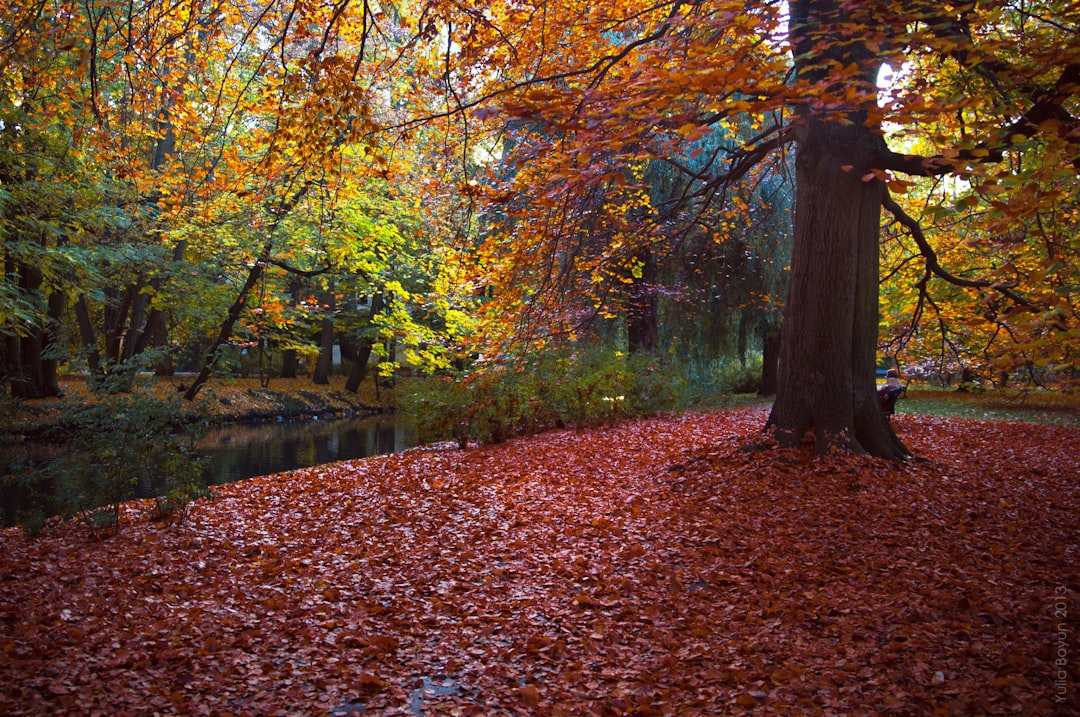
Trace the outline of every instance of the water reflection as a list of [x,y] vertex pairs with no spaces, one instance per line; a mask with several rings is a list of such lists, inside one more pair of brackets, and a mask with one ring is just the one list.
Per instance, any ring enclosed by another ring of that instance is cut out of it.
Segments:
[[205,479],[208,485],[217,485],[257,476],[338,461],[355,459],[402,450],[411,444],[413,433],[392,415],[357,419],[318,420],[246,426],[229,426],[211,429],[198,445],[198,452],[206,458]]
[[[338,461],[356,459],[403,450],[413,444],[415,434],[406,421],[393,415],[371,417],[223,426],[209,429],[198,444],[197,452],[206,459],[202,478],[207,486],[218,485],[258,476]],[[31,507],[31,498],[26,489],[12,480],[17,473],[25,475],[35,466],[65,455],[64,447],[40,442],[29,442],[25,444],[0,447],[0,525],[7,526],[15,524],[20,513]],[[130,497],[144,498],[156,495],[162,488],[151,481],[140,481]],[[51,486],[38,483],[38,490],[49,494]]]

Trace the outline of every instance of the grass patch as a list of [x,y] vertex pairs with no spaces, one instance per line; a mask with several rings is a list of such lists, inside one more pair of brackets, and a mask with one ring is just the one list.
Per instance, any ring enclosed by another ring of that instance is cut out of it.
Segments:
[[1080,427],[1080,395],[1068,393],[1040,391],[1012,392],[986,391],[972,392],[926,387],[912,387],[897,404],[897,412],[905,414],[985,420],[1017,421],[1075,427]]

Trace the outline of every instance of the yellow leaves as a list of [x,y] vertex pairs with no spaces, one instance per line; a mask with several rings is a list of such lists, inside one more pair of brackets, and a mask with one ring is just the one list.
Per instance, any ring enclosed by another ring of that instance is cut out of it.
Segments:
[[680,127],[676,132],[684,139],[691,142],[697,141],[711,133],[712,128],[693,123],[687,123]]
[[978,191],[986,194],[995,195],[1002,194],[1008,191],[1007,188],[996,182],[991,181],[982,184],[975,188]]

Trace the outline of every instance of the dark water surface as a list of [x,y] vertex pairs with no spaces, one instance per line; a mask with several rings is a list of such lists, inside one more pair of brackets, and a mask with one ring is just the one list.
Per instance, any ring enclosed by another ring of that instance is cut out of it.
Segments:
[[[252,477],[344,460],[350,460],[399,451],[412,446],[414,433],[404,420],[392,414],[373,417],[326,419],[215,427],[209,430],[199,443],[197,451],[206,461],[202,478],[207,486],[219,485]],[[0,446],[0,477],[4,476],[11,460],[42,462],[62,456],[64,449],[42,443],[28,443],[16,446]],[[13,525],[26,502],[25,491],[4,485],[0,490],[0,525]],[[151,497],[156,494],[153,485],[139,485],[132,498]]]
[[198,451],[207,461],[204,477],[208,485],[219,485],[251,477],[344,460],[349,460],[399,451],[411,446],[414,434],[392,415],[363,418],[353,418],[220,427],[210,430],[200,442]]

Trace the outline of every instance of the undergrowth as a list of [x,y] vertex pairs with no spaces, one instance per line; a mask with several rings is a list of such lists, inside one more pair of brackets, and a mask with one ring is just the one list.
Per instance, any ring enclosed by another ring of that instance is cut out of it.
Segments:
[[155,495],[150,511],[152,519],[170,522],[183,520],[192,501],[208,494],[201,481],[203,463],[194,450],[199,435],[189,414],[197,409],[173,396],[162,398],[152,395],[147,384],[134,383],[120,373],[103,378],[92,387],[93,398],[75,398],[62,404],[56,422],[47,437],[73,448],[59,457],[37,464],[22,462],[8,466],[8,481],[23,488],[29,498],[17,519],[29,533],[39,533],[54,524],[77,519],[102,537],[116,533],[120,527],[121,505],[141,488]]
[[464,447],[470,440],[496,444],[512,435],[536,433],[553,427],[598,425],[628,418],[677,412],[703,406],[734,405],[731,395],[755,390],[761,361],[744,365],[717,360],[709,362],[671,360],[647,354],[629,354],[605,347],[542,354],[515,362],[489,363],[467,372],[437,376],[411,384],[409,392],[398,397],[399,408],[414,419],[419,441],[424,442],[452,439]]

